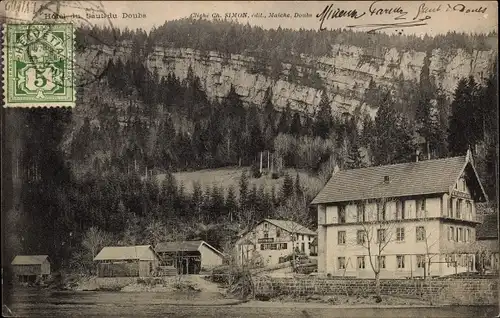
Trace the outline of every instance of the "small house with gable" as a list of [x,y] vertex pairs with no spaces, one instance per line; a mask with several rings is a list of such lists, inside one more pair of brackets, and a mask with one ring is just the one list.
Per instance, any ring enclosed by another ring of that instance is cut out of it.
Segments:
[[95,256],[94,260],[97,264],[97,269],[98,277],[146,277],[153,276],[155,271],[157,271],[160,262],[160,258],[150,245],[140,245],[138,246],[111,246],[105,247]]
[[208,270],[223,264],[224,254],[206,242],[199,240],[193,241],[181,241],[163,242],[156,245],[155,250],[159,255],[162,261],[162,265],[168,267],[175,267],[178,274],[198,274],[203,271]]
[[51,271],[51,266],[50,261],[48,255],[17,255],[11,263],[12,268],[14,274],[20,282],[35,282],[37,278],[46,278],[50,275]]
[[313,242],[317,235],[315,232],[296,222],[288,220],[264,219],[256,225],[253,229],[242,234],[236,243],[235,254],[236,259],[239,264],[247,264],[254,261],[261,262],[266,266],[279,264],[286,257],[292,255],[294,251],[310,256],[314,255],[315,249]]

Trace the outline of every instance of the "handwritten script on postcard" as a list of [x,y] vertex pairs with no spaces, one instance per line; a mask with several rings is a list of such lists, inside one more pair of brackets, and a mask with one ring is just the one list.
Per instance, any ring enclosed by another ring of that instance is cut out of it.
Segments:
[[[346,26],[350,28],[369,28],[369,31],[375,31],[383,29],[399,27],[399,28],[420,26],[427,24],[426,21],[431,19],[438,14],[454,13],[471,14],[485,14],[488,8],[480,5],[481,3],[474,4],[452,3],[437,3],[429,4],[424,2],[419,4],[417,9],[410,8],[397,2],[379,1],[375,1],[371,3],[367,3],[366,8],[360,9],[351,9],[346,6],[331,4],[326,5],[322,12],[315,15],[319,20],[319,29],[323,30],[327,29],[326,25],[328,20],[345,18],[354,20],[360,23]],[[392,23],[368,23],[364,24],[363,20],[368,17],[388,18],[395,21]]]
[[[168,2],[177,5],[176,9],[165,14],[180,19],[184,18],[214,20],[256,24],[267,27],[279,25],[283,28],[292,28],[299,27],[321,30],[345,28],[369,32],[390,29],[401,29],[422,26],[433,28],[456,30],[449,24],[451,20],[458,21],[463,25],[473,20],[480,23],[496,23],[497,6],[495,2],[460,1],[429,1],[425,2],[409,1],[404,2],[388,1],[352,1],[312,2],[305,5],[299,2],[268,2],[272,6],[266,6],[263,2],[235,1],[230,5],[218,3],[194,3],[187,5],[181,1]],[[38,20],[68,19],[68,16],[93,24],[105,23],[115,25],[125,24],[139,26],[148,24],[162,14],[149,11],[136,5],[134,1],[60,1],[61,4],[56,6],[57,10],[42,10],[44,14],[39,14],[43,1],[32,1],[10,0],[5,5],[6,18],[30,21],[30,14],[35,15]]]

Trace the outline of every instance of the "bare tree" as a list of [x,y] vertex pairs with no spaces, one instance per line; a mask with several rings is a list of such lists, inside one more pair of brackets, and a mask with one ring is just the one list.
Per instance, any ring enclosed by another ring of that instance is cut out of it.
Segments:
[[91,227],[85,234],[82,241],[82,247],[89,252],[93,260],[97,254],[105,245],[109,243],[110,239],[109,234],[101,230],[96,227]]
[[146,241],[154,247],[156,247],[158,243],[168,240],[169,232],[166,227],[164,223],[158,220],[154,219],[146,226],[145,233],[145,235]]
[[303,227],[309,228],[311,224],[311,218],[309,213],[307,201],[305,195],[295,194],[288,198],[284,205],[278,207],[276,213],[276,217],[280,219],[285,221],[289,221],[288,227],[290,232],[290,236],[292,244],[292,258],[293,260],[292,265],[295,272],[297,269],[297,263],[296,259],[298,247],[296,243],[297,242],[299,233],[303,230]]
[[375,281],[375,290],[377,298],[380,299],[381,295],[380,278],[381,267],[384,268],[385,257],[383,253],[389,243],[397,239],[397,234],[394,229],[401,223],[396,220],[392,219],[387,215],[386,204],[391,200],[384,198],[375,200],[367,200],[358,205],[358,215],[356,216],[361,225],[362,230],[357,233],[356,244],[361,245],[367,251],[370,267],[374,273]]

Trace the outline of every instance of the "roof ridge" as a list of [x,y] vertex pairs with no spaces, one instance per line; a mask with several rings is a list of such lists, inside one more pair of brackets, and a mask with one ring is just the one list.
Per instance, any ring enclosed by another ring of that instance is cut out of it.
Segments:
[[[390,167],[402,165],[415,164],[424,163],[432,161],[434,162],[439,161],[450,160],[452,159],[463,158],[465,159],[466,155],[461,155],[463,156],[457,156],[441,158],[431,159],[426,160],[412,161],[400,163],[373,166],[360,168],[350,169],[340,170],[339,172],[349,171],[358,170],[365,170],[377,168],[382,167]],[[465,160],[464,161],[465,164]]]

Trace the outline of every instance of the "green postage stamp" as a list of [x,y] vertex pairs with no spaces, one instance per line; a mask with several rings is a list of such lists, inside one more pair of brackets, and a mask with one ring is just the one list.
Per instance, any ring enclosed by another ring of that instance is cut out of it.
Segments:
[[59,24],[4,24],[3,50],[4,66],[3,70],[4,90],[4,107],[75,107],[75,99],[74,72],[73,66],[74,60],[74,29],[72,24]]

